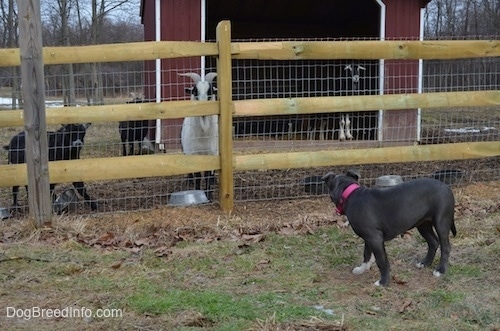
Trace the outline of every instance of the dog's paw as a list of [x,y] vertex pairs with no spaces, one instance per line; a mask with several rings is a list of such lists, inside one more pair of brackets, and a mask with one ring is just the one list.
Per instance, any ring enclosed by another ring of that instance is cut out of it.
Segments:
[[417,268],[421,269],[425,267],[425,265],[421,262],[417,262],[416,265]]
[[370,269],[370,264],[366,263],[361,263],[363,264],[359,266],[354,268],[352,271],[353,274],[356,275],[360,275],[364,273],[366,271]]
[[381,286],[380,281],[381,280],[379,280],[375,282],[374,285],[375,286]]
[[359,275],[363,274],[365,270],[363,266],[358,266],[360,267],[355,267],[352,271],[353,274],[355,275]]
[[439,277],[443,274],[442,273],[436,270],[435,271],[434,269],[433,274],[435,277]]

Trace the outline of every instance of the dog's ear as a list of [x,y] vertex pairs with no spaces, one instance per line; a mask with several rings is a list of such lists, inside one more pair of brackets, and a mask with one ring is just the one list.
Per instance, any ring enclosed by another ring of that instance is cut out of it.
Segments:
[[330,180],[334,178],[336,176],[333,172],[329,172],[320,179],[325,182],[327,184],[328,184]]
[[346,174],[348,176],[354,178],[357,182],[361,177],[360,173],[356,170],[348,170]]

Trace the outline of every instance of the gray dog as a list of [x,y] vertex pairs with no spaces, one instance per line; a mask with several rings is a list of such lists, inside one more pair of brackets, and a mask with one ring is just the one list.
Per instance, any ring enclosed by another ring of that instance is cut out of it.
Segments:
[[390,279],[390,268],[384,245],[384,241],[390,240],[412,228],[416,227],[428,244],[428,253],[421,262],[417,263],[417,267],[422,268],[428,266],[433,262],[438,246],[441,250],[441,259],[433,274],[437,277],[446,272],[450,253],[449,232],[456,236],[456,230],[454,220],[454,206],[455,202],[453,193],[447,185],[435,179],[416,179],[389,188],[373,189],[358,185],[359,174],[350,170],[346,175],[337,175],[329,173],[322,177],[328,189],[331,200],[335,205],[339,214],[345,214],[355,233],[365,241],[364,258],[362,265],[353,269],[353,274],[361,274],[370,268],[374,258],[381,274],[381,279],[374,284],[388,286]]

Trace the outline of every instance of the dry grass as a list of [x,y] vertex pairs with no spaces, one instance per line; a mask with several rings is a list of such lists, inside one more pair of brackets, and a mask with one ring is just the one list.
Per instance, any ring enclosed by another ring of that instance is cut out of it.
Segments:
[[[340,227],[342,219],[335,215],[327,196],[305,200],[239,203],[231,215],[222,214],[216,205],[187,208],[163,207],[140,213],[118,213],[92,216],[58,217],[51,228],[37,230],[27,219],[11,219],[2,223],[0,229],[0,295],[5,305],[27,308],[33,306],[52,308],[71,306],[96,308],[123,308],[126,314],[118,319],[36,319],[28,321],[0,316],[0,328],[22,330],[36,328],[40,330],[68,329],[123,330],[141,329],[150,330],[183,330],[196,329],[219,330],[388,330],[404,324],[406,330],[439,330],[446,329],[495,330],[500,326],[498,313],[499,283],[498,273],[500,205],[500,182],[488,182],[454,188],[457,200],[456,217],[458,236],[453,238],[450,273],[436,280],[429,269],[419,270],[413,267],[415,258],[424,254],[425,246],[417,232],[390,242],[387,247],[394,278],[389,288],[382,289],[371,286],[378,276],[376,268],[361,276],[353,276],[349,270],[361,260],[362,242],[350,229]],[[331,316],[310,307],[320,305],[333,311]]]

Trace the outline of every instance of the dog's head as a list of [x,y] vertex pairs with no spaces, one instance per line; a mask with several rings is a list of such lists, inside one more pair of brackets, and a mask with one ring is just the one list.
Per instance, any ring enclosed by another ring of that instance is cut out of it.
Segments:
[[334,173],[330,172],[323,176],[322,179],[325,183],[328,189],[329,194],[332,201],[337,207],[341,206],[342,202],[342,194],[347,187],[352,184],[357,182],[361,177],[358,171],[353,170],[349,170],[345,175],[335,175]]

